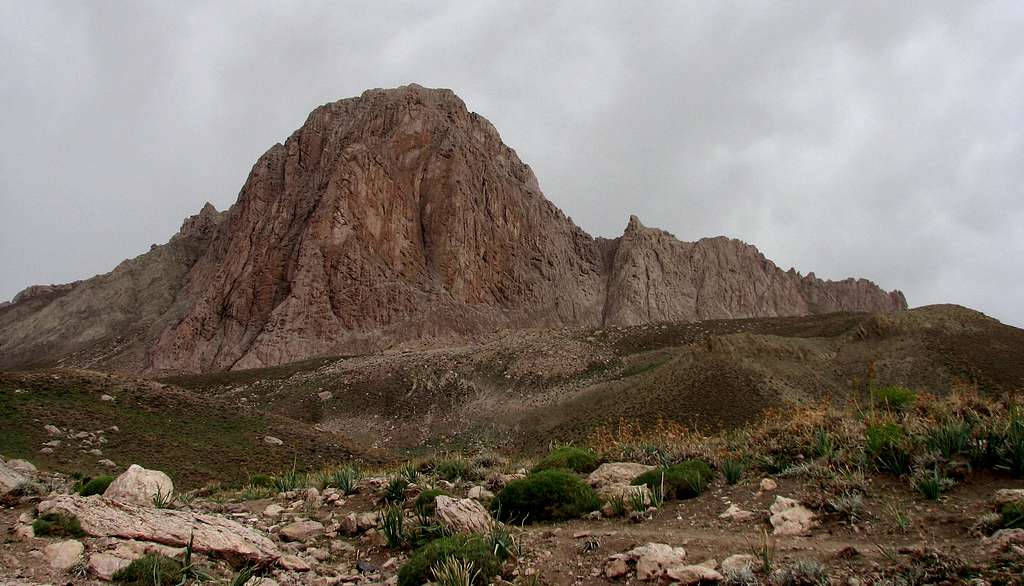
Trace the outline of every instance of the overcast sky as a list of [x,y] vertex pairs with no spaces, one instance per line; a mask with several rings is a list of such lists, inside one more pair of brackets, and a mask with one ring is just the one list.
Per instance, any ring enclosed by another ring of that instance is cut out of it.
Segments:
[[0,0],[0,301],[32,283],[64,282],[108,271],[120,261],[165,241],[208,200],[221,210],[233,203],[255,159],[275,142],[283,141],[321,103],[410,82],[455,89],[471,109],[487,117],[536,173],[546,195],[592,235],[618,236],[631,213],[686,240],[723,234],[753,243],[778,264],[827,278],[862,276],[905,292],[911,306],[945,302],[964,304],[1017,326],[1024,325],[1024,13],[1023,2],[820,2],[508,2],[220,2],[57,2]]

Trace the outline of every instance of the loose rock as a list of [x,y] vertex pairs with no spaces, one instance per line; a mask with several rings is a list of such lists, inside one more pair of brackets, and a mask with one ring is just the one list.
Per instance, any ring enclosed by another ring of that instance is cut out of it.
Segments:
[[149,470],[133,463],[127,470],[116,478],[107,488],[103,496],[112,500],[144,506],[154,507],[153,499],[159,494],[166,497],[173,494],[174,488],[172,481],[165,473],[155,470]]

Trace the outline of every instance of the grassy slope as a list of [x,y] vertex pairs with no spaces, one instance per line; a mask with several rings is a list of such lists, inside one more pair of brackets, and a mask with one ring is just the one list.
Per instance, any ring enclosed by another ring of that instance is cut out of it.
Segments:
[[[131,463],[163,470],[184,487],[195,486],[214,479],[228,482],[245,480],[247,474],[284,470],[297,461],[300,466],[314,466],[357,458],[376,462],[380,458],[356,450],[341,436],[316,431],[304,423],[274,415],[246,410],[169,386],[85,371],[46,370],[17,373],[0,373],[0,453],[7,457],[21,457],[55,470],[95,474],[103,470],[96,461],[108,457],[122,468]],[[107,443],[88,445],[65,434],[52,455],[39,453],[43,443],[53,439],[43,428],[50,423],[64,430],[89,431],[106,430]],[[285,441],[281,447],[265,444],[261,438],[269,434]],[[117,397],[115,402],[100,401],[102,393]],[[92,448],[102,449],[102,456],[87,453]],[[118,426],[119,432],[109,431],[110,426]]]

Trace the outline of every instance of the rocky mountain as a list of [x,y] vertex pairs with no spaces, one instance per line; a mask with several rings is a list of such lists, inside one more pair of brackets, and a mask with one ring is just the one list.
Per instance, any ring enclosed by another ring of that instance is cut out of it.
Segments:
[[544,197],[532,172],[483,117],[469,111],[453,91],[412,86],[374,91],[318,107],[285,143],[272,146],[255,164],[234,205],[221,214],[208,204],[166,244],[118,266],[113,272],[70,285],[31,289],[0,309],[0,368],[53,363],[145,372],[199,372],[269,366],[321,355],[359,353],[418,338],[454,338],[505,328],[616,325],[722,318],[790,316],[843,311],[890,312],[907,308],[901,292],[888,293],[866,280],[825,281],[778,268],[752,246],[722,237],[684,243],[631,217],[622,237],[610,240],[590,237]]

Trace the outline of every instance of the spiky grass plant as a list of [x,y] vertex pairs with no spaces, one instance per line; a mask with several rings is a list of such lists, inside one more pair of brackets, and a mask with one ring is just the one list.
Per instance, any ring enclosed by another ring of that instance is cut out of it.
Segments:
[[399,476],[395,476],[390,479],[382,497],[385,502],[391,503],[404,501],[405,496],[405,492],[409,484],[405,477]]
[[611,508],[613,515],[617,517],[624,517],[626,513],[627,509],[625,496],[620,493],[611,495],[608,499],[608,503]]
[[358,483],[361,478],[361,473],[358,468],[352,465],[346,465],[332,470],[325,476],[325,487],[332,487],[337,489],[347,496],[355,493],[358,488]]
[[522,548],[509,526],[503,523],[495,522],[491,525],[485,537],[490,548],[499,561],[504,562],[511,559],[518,559],[522,554]]
[[954,484],[953,480],[946,477],[942,474],[938,466],[933,466],[931,470],[917,469],[910,480],[914,488],[929,500],[938,500],[943,492],[947,491]]
[[741,459],[729,458],[722,461],[721,468],[727,484],[734,485],[738,483],[742,477],[745,471],[745,465]]
[[155,508],[160,509],[174,509],[177,498],[173,490],[165,493],[160,489],[158,488],[157,493],[152,498],[152,502]]
[[901,533],[906,533],[912,522],[912,518],[909,512],[901,507],[895,501],[889,501],[884,505],[883,510],[896,526]]
[[930,428],[925,434],[925,443],[930,450],[940,453],[946,459],[953,458],[966,450],[971,439],[972,431],[970,423],[960,418],[954,417],[936,426]]
[[648,499],[647,495],[649,491],[645,491],[643,487],[635,487],[629,490],[629,494],[630,508],[636,512],[641,512],[646,510],[648,505]]
[[390,504],[381,508],[378,516],[380,525],[381,531],[389,547],[396,549],[402,547],[405,543],[406,539],[404,523],[404,510],[400,505],[394,504]]
[[453,556],[449,556],[436,564],[431,569],[431,573],[433,577],[433,583],[437,586],[472,586],[479,574],[471,561],[459,559]]

